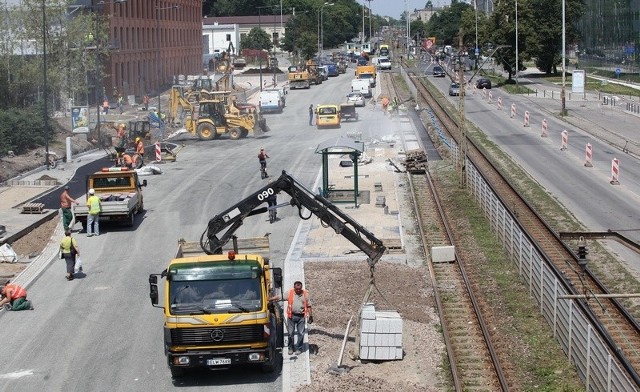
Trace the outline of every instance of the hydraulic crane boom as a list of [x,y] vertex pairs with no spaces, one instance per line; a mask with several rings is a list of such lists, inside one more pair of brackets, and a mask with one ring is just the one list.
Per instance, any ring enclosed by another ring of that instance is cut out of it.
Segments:
[[[317,216],[322,222],[356,246],[368,256],[368,262],[370,269],[374,266],[384,253],[386,249],[382,242],[370,232],[347,215],[325,198],[312,192],[283,170],[280,177],[210,220],[207,229],[201,236],[200,243],[203,251],[209,254],[219,254],[226,243],[231,240],[235,231],[242,225],[245,218],[254,215],[267,212],[268,208],[260,205],[266,204],[269,197],[284,192],[291,196],[290,204],[298,208],[300,218],[305,220],[311,218],[311,214]],[[311,212],[308,216],[303,216],[304,207]]]

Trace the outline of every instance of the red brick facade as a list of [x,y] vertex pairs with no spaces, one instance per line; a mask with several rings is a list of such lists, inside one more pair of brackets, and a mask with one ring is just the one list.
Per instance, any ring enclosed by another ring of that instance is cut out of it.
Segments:
[[140,97],[147,93],[154,95],[160,86],[170,86],[173,82],[173,77],[179,75],[199,74],[202,70],[202,0],[131,0],[125,3],[109,3],[103,9],[110,14],[110,39],[114,46],[111,57],[105,62],[105,78],[103,82],[106,92],[110,93],[117,90],[122,96],[133,95]]

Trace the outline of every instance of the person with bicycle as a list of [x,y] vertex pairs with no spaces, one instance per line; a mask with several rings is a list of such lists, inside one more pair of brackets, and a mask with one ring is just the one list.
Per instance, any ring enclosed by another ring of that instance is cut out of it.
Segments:
[[266,170],[267,164],[267,158],[270,158],[264,149],[265,148],[261,148],[258,157],[260,164],[260,169],[262,174],[262,178],[264,178],[268,177]]
[[276,222],[277,218],[277,212],[276,208],[277,204],[277,195],[278,194],[274,193],[270,195],[269,195],[266,199],[268,205],[269,219],[270,223]]

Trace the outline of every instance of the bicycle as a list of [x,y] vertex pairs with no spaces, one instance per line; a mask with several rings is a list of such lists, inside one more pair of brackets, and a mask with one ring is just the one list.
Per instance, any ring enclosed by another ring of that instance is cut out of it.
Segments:
[[261,179],[265,179],[268,178],[268,174],[266,170],[266,163],[261,163],[260,170],[261,175]]
[[277,218],[277,213],[276,206],[271,206],[273,207],[268,207],[269,217],[269,222],[272,223],[276,222]]

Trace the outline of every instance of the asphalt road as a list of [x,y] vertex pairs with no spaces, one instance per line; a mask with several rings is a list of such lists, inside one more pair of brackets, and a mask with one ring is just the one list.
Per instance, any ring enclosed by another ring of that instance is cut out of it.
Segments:
[[[386,133],[381,130],[382,113],[361,108],[361,121],[342,125],[341,129],[318,130],[308,125],[308,104],[342,103],[350,87],[351,72],[309,89],[289,92],[284,113],[266,116],[271,132],[235,141],[224,138],[213,141],[200,141],[185,135],[182,140],[188,145],[179,153],[177,161],[163,165],[164,174],[147,178],[149,185],[144,189],[146,213],[138,217],[134,229],[103,224],[100,236],[88,238],[77,233],[85,275],[71,282],[66,281],[63,261],[55,260],[29,289],[29,295],[36,305],[36,311],[7,313],[3,315],[4,348],[0,352],[0,390],[41,391],[130,391],[167,390],[175,386],[185,386],[194,391],[203,390],[237,391],[239,385],[246,391],[279,391],[283,389],[280,372],[268,376],[255,369],[239,368],[226,372],[200,372],[173,383],[163,353],[163,310],[152,307],[149,300],[148,274],[161,272],[175,253],[178,239],[197,240],[211,218],[264,185],[260,177],[257,153],[261,146],[269,153],[268,170],[273,177],[285,170],[311,189],[320,173],[321,156],[315,152],[318,143],[358,130],[369,141]],[[271,232],[271,261],[280,268],[292,242],[299,219],[294,208],[280,208],[276,225],[269,225],[266,214],[250,218],[236,233],[240,237],[260,236]],[[84,194],[84,183],[76,177],[72,184],[72,196]],[[96,162],[77,173],[94,171],[104,163]]]

